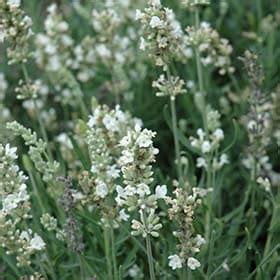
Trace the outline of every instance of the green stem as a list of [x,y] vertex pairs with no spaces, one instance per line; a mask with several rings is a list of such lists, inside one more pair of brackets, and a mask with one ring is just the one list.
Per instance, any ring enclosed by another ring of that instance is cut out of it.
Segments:
[[83,263],[82,257],[79,253],[78,255],[78,258],[80,270],[80,278],[81,280],[86,279],[84,266]]
[[170,100],[172,120],[172,125],[173,133],[175,148],[176,161],[177,173],[180,185],[182,188],[183,181],[182,170],[182,166],[180,152],[180,146],[178,136],[177,118],[176,111],[175,99],[173,99],[171,98]]
[[115,238],[114,234],[114,230],[112,225],[110,225],[110,229],[111,245],[112,253],[113,265],[114,275],[114,279],[117,280],[118,278],[118,270],[117,266],[116,249]]
[[[248,279],[248,280],[252,278],[254,274],[258,271],[258,268],[262,267],[271,257],[274,253],[275,252],[280,248],[280,244],[279,244],[275,246],[269,253],[266,258],[264,258],[258,266],[259,267],[255,268],[253,272],[249,275],[247,279]],[[258,279],[257,277],[258,277],[257,275],[256,277],[256,278],[253,279]],[[274,279],[276,279],[275,277]]]
[[277,206],[274,202],[273,205],[273,211],[270,223],[268,230],[268,236],[266,241],[263,257],[264,260],[267,257],[270,250],[272,238],[273,236],[273,231],[271,230],[277,211]]
[[[180,152],[180,146],[178,134],[178,127],[177,122],[178,124],[177,118],[175,98],[176,97],[172,96],[172,93],[169,93],[170,95],[171,117],[172,115],[172,127],[174,140],[175,152],[176,162],[177,174],[179,182],[181,187],[183,186],[183,182],[182,167]],[[169,68],[167,68],[167,78],[169,82],[170,84],[171,82],[171,74]]]
[[[209,194],[207,198],[207,211],[205,221],[205,233],[206,243],[209,245],[211,229],[211,223],[212,205],[212,194]],[[207,175],[206,182],[207,188],[208,190],[211,185],[211,160],[210,158],[207,162],[208,167],[207,170]]]
[[251,199],[250,202],[250,209],[249,226],[249,230],[253,230],[254,218],[255,207],[256,193],[256,189],[257,171],[257,162],[255,157],[254,156],[253,163],[253,168],[251,172],[250,192]]
[[107,224],[106,226],[105,224],[104,229],[104,239],[105,251],[107,266],[108,280],[112,280],[113,279],[112,268],[111,258],[110,245],[110,229]]
[[[198,48],[196,46],[195,50],[197,73],[199,86],[199,90],[202,97],[202,108],[201,112],[203,121],[203,127],[208,136],[208,133],[207,115],[206,100],[205,101],[206,94],[204,84],[203,72],[200,53]],[[206,242],[208,243],[209,241],[211,229],[211,220],[212,204],[212,200],[210,195],[207,201],[207,205],[208,207],[205,219],[205,226]],[[212,163],[211,157],[207,159],[208,166],[207,171],[206,188],[209,189],[211,185],[211,161]],[[195,14],[195,26],[197,30],[198,30],[200,26],[199,9],[196,9]]]
[[113,93],[115,98],[115,101],[116,105],[120,104],[121,100],[120,99],[120,93],[116,85],[117,85],[116,74],[115,75],[115,70],[114,66],[116,65],[116,52],[114,47],[113,38],[113,33],[110,40],[112,59],[109,64],[110,69],[109,69],[112,74],[111,78],[112,88]]
[[255,208],[255,194],[256,188],[257,172],[257,163],[256,158],[254,158],[253,169],[251,175],[251,207],[253,212]]
[[111,64],[112,74],[111,82],[112,84],[112,91],[115,98],[115,104],[118,105],[120,104],[120,96],[119,91],[116,85],[117,85],[117,82],[115,78],[114,63],[114,61],[112,65]]
[[146,244],[148,260],[149,267],[150,277],[151,280],[155,280],[156,279],[155,276],[153,261],[152,251],[151,246],[151,242],[149,234],[147,234],[146,239]]
[[150,276],[150,280],[155,280],[155,273],[153,259],[152,251],[151,242],[150,236],[148,230],[148,226],[146,214],[145,209],[143,213],[144,224],[147,231],[147,234],[145,238],[146,242],[146,251],[148,259],[149,270]]
[[81,113],[81,115],[83,119],[83,120],[87,120],[88,116],[88,112],[85,104],[83,98],[83,93],[81,89],[79,84],[73,76],[72,77],[72,78],[75,84],[75,87],[78,92],[78,100]]
[[239,93],[241,90],[237,81],[235,77],[232,73],[229,73],[229,76],[232,83],[235,91],[237,92],[235,93]]
[[262,13],[263,15],[262,10],[262,0],[256,0],[257,2],[257,9],[258,21],[259,27],[261,22],[263,16]]
[[180,276],[180,280],[185,280],[190,278],[187,276],[187,270],[184,266],[181,270]]
[[51,275],[51,279],[54,280],[56,280],[57,279],[56,274],[54,270],[52,262],[50,256],[48,252],[46,252],[48,266],[50,275]]
[[[208,134],[207,116],[206,103],[205,98],[206,94],[204,85],[203,72],[200,53],[198,48],[196,46],[195,50],[196,64],[199,87],[200,94],[202,95],[202,107],[201,114],[202,112],[203,125],[206,132]],[[195,14],[195,25],[197,30],[198,30],[200,26],[199,9],[196,9]]]
[[81,90],[80,92],[81,96],[79,96],[79,102],[82,116],[84,120],[87,120],[88,116],[88,112],[85,104],[83,99],[82,92]]
[[32,170],[28,170],[28,174],[31,181],[31,184],[36,197],[40,208],[41,208],[42,213],[44,213],[48,212],[45,206],[44,205],[43,201],[40,195],[40,193],[37,187],[37,185],[34,179],[34,177],[31,171]]

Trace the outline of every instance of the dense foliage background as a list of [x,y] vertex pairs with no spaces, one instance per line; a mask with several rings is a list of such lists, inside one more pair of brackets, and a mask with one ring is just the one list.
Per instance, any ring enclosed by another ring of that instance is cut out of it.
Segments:
[[[207,103],[221,114],[221,128],[225,133],[219,152],[226,151],[230,162],[216,173],[214,189],[212,193],[210,234],[208,240],[196,257],[202,265],[195,271],[188,268],[173,270],[168,266],[168,257],[175,253],[177,239],[171,234],[178,226],[167,219],[167,205],[162,201],[158,203],[163,226],[157,238],[152,238],[153,261],[157,279],[280,279],[279,246],[280,226],[279,220],[280,208],[280,172],[279,137],[274,136],[280,128],[279,116],[280,112],[280,79],[280,0],[253,0],[249,1],[225,0],[212,0],[210,5],[200,7],[200,20],[210,23],[219,33],[221,38],[227,38],[234,49],[230,55],[235,72],[221,75],[215,67],[203,67],[204,84],[207,95]],[[100,60],[94,65],[85,65],[85,70],[91,67],[95,74],[85,82],[78,79],[76,70],[66,66],[63,73],[48,70],[46,61],[41,66],[30,56],[24,67],[32,80],[40,79],[48,88],[42,107],[37,111],[25,100],[18,99],[15,91],[20,79],[24,79],[21,63],[9,65],[6,50],[8,43],[1,44],[0,72],[4,73],[8,86],[2,103],[10,112],[9,121],[15,120],[36,132],[41,139],[46,132],[51,157],[61,164],[57,176],[70,176],[75,189],[79,189],[79,176],[91,164],[82,131],[96,103],[114,108],[116,101],[115,91],[122,110],[143,121],[143,126],[157,133],[153,144],[160,151],[153,166],[156,185],[166,185],[170,196],[173,190],[173,181],[177,176],[169,97],[157,97],[151,83],[158,78],[162,71],[147,54],[139,49],[140,36],[136,31],[130,50],[124,48],[123,52],[130,52],[121,65],[111,64]],[[2,145],[9,143],[17,148],[19,166],[29,178],[27,182],[32,204],[30,229],[39,233],[47,245],[48,251],[32,257],[32,264],[22,268],[17,266],[14,254],[9,255],[1,248],[0,279],[18,279],[24,276],[29,277],[36,272],[48,279],[110,279],[107,269],[103,229],[100,223],[100,208],[93,205],[93,211],[78,205],[73,211],[85,247],[82,253],[69,250],[66,242],[60,241],[40,224],[40,218],[44,212],[48,212],[58,220],[58,224],[62,229],[65,219],[65,207],[61,207],[61,200],[65,199],[64,182],[53,181],[46,183],[29,158],[27,145],[6,128],[7,120],[1,121],[0,138]],[[265,136],[269,143],[264,146],[269,159],[271,173],[266,176],[273,182],[268,192],[256,183],[251,194],[252,171],[244,166],[244,160],[256,143],[252,143],[247,127],[254,98],[252,80],[242,58],[247,49],[258,56],[256,69],[262,68],[265,78],[259,85],[264,101],[269,103],[268,114],[273,114],[271,134]],[[77,46],[86,37],[99,38],[103,35],[92,28],[92,9],[102,10],[104,3],[100,1],[81,1],[78,8],[76,1],[43,1],[29,0],[23,2],[22,9],[32,18],[34,35],[45,32],[44,22],[48,14],[47,7],[55,2],[64,20],[69,24],[69,33]],[[203,127],[203,120],[195,102],[196,88],[176,97],[176,105],[181,153],[188,166],[184,179],[194,187],[206,187],[206,171],[196,166],[197,155],[190,145],[190,136],[196,136],[197,129]],[[118,279],[150,279],[144,238],[130,235],[130,223],[123,223],[121,227],[115,229],[115,245],[118,275]],[[173,75],[177,75],[186,82],[193,81],[195,88],[198,82],[196,59],[192,57],[186,62],[171,60],[169,65]],[[182,27],[193,26],[195,21],[195,13],[182,7],[181,1],[162,0],[162,5],[172,8]],[[196,208],[193,222],[196,232],[204,236],[205,217],[210,205],[204,202]],[[140,30],[142,25],[123,13],[124,25],[116,31],[121,36],[127,33],[128,28]],[[129,10],[144,9],[148,3],[140,0],[132,3]],[[31,50],[35,52],[42,49],[33,37],[29,40]],[[70,96],[60,94],[66,85],[72,87]],[[67,133],[68,139],[57,140],[61,133]],[[136,263],[139,268],[139,272],[130,271]],[[71,152],[65,144],[70,138]],[[88,49],[97,47],[93,42]],[[82,93],[82,106],[78,97]],[[40,129],[42,121],[46,131]],[[44,206],[38,200],[38,192]],[[50,195],[48,189],[53,189]]]

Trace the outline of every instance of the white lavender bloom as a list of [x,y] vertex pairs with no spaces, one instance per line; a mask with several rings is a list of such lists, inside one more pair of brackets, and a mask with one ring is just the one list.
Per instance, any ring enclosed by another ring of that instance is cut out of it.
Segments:
[[157,186],[155,190],[155,195],[157,199],[161,199],[166,198],[167,192],[167,186],[165,185],[161,185],[163,186]]
[[48,182],[54,179],[55,174],[58,170],[59,166],[58,162],[54,161],[51,161],[47,155],[47,144],[42,139],[38,139],[37,134],[26,128],[15,121],[14,121],[7,124],[7,127],[14,135],[22,137],[25,143],[29,148],[28,153],[36,168],[43,176],[44,181]]
[[202,142],[201,149],[202,153],[205,154],[210,152],[212,148],[211,143],[207,140],[206,140]]
[[[104,105],[95,107],[91,116],[89,116],[89,120],[87,124],[87,128],[85,133],[86,143],[88,147],[91,164],[90,172],[82,172],[79,179],[79,184],[81,188],[81,193],[79,202],[87,206],[91,209],[96,205],[101,209],[102,220],[105,222],[114,217],[119,220],[127,220],[126,213],[119,208],[124,202],[127,196],[127,191],[118,185],[120,178],[121,169],[120,160],[127,164],[133,162],[133,154],[128,151],[124,153],[120,144],[126,146],[128,141],[127,132],[138,124],[138,120],[131,117],[130,114],[123,112],[118,105],[111,111],[108,106]],[[115,195],[116,206],[111,210],[112,205],[108,206],[108,199]],[[145,143],[145,136],[144,138],[139,143]]]
[[186,53],[185,46],[183,36],[183,32],[179,22],[176,19],[174,13],[171,9],[164,7],[161,5],[160,1],[149,1],[149,6],[142,11],[138,10],[137,9],[135,17],[142,25],[143,35],[140,40],[140,49],[148,53],[154,60],[156,65],[166,68],[170,59],[170,58],[174,58],[183,60],[186,58],[184,54]]
[[160,19],[158,16],[152,16],[149,24],[152,28],[163,27],[164,22],[161,20]]
[[96,195],[102,198],[105,198],[106,197],[108,193],[108,189],[107,185],[103,182],[102,181],[98,181],[96,187]]
[[[200,251],[201,246],[205,244],[204,238],[200,235],[195,233],[194,224],[193,226],[194,218],[194,214],[195,210],[201,203],[201,197],[205,196],[209,190],[204,190],[193,188],[192,190],[192,194],[188,194],[184,189],[180,188],[175,188],[177,189],[173,192],[175,196],[174,198],[169,198],[166,200],[170,207],[168,211],[169,218],[178,225],[178,230],[174,231],[173,234],[178,240],[176,247],[178,250],[178,255],[173,255],[169,257],[170,260],[169,265],[172,269],[181,268],[185,264],[189,266],[192,269],[198,265],[197,260],[193,258],[194,254]],[[191,186],[187,185],[187,189],[191,189]]]
[[143,278],[143,273],[141,271],[140,267],[138,265],[134,264],[128,271],[129,276],[134,279],[135,277],[135,279],[139,279]]
[[199,234],[198,233],[195,239],[195,241],[198,247],[200,247],[206,243],[205,239]]
[[205,158],[199,157],[198,156],[196,165],[198,168],[202,168],[202,167],[206,169],[208,165],[207,164],[207,160],[206,162]]
[[171,100],[175,100],[176,96],[187,93],[187,91],[185,88],[185,83],[181,78],[172,76],[168,78],[166,78],[164,74],[161,74],[158,80],[154,81],[153,80],[152,87],[157,89],[156,96],[170,96]]
[[129,217],[130,217],[125,211],[125,209],[123,209],[119,212],[119,216],[120,220],[124,221],[128,221]]
[[0,1],[0,42],[7,41],[8,45],[7,50],[8,62],[9,64],[20,63],[25,63],[30,55],[29,44],[29,39],[33,33],[31,29],[32,21],[30,17],[26,15],[24,11],[21,7],[21,0],[9,0],[7,1]]
[[221,125],[220,120],[221,114],[217,111],[212,109],[208,105],[207,110],[207,120],[208,134],[201,128],[197,129],[197,137],[190,137],[190,145],[199,151],[200,155],[197,159],[196,166],[199,168],[203,168],[207,170],[208,168],[212,168],[217,171],[221,169],[224,165],[229,163],[228,156],[225,154],[214,154],[219,151],[221,144],[224,139],[224,133],[220,126]]
[[180,268],[182,268],[182,261],[178,255],[172,255],[168,257],[169,261],[169,266],[174,270]]
[[191,257],[189,258],[188,259],[187,263],[188,267],[192,270],[194,270],[200,267],[201,266],[200,262],[196,259],[192,257]]
[[156,200],[166,198],[167,190],[167,186],[157,186],[154,192],[150,186],[153,181],[153,174],[151,165],[155,160],[155,156],[158,152],[158,149],[154,148],[152,139],[155,137],[155,133],[146,129],[141,129],[141,126],[136,125],[133,130],[129,130],[124,138],[120,141],[122,149],[122,155],[119,162],[121,169],[125,185],[124,187],[118,186],[116,187],[117,193],[116,201],[118,205],[124,209],[127,208],[129,212],[134,211],[139,214],[139,218],[132,220],[132,235],[141,235],[145,238],[148,235],[155,237],[159,236],[158,230],[163,226],[159,221],[159,217],[154,213],[158,207]]
[[32,218],[31,213],[30,197],[28,191],[26,183],[27,178],[19,168],[15,161],[17,159],[16,148],[13,148],[8,144],[4,146],[0,144],[0,193],[2,204],[0,208],[0,219],[1,223],[0,232],[0,244],[7,254],[12,254],[16,255],[17,263],[20,266],[30,266],[31,262],[31,258],[36,252],[44,250],[46,245],[42,238],[36,233],[33,234],[31,229],[28,228],[27,221]]
[[187,35],[185,39],[187,46],[193,47],[198,49],[200,53],[202,65],[206,66],[211,65],[215,68],[219,68],[219,74],[224,75],[227,73],[234,73],[234,68],[231,64],[231,59],[230,57],[233,49],[228,40],[220,37],[219,33],[211,27],[209,23],[203,21],[198,29],[191,27],[186,27]]
[[41,237],[37,234],[35,234],[33,238],[30,241],[29,249],[30,247],[30,249],[39,251],[44,249],[46,245],[46,244]]

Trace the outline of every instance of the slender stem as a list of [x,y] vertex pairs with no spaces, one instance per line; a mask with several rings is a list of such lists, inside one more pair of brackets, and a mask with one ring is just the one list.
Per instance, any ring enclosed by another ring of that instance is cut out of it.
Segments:
[[113,61],[111,66],[112,72],[112,76],[111,80],[112,86],[112,91],[115,98],[115,104],[118,105],[120,104],[120,96],[119,91],[117,87],[117,80],[115,78],[114,63]]
[[[199,86],[199,90],[201,95],[201,111],[204,129],[208,137],[209,132],[208,129],[207,117],[206,96],[205,86],[204,85],[203,70],[202,66],[201,61],[200,51],[199,51],[198,47],[195,47],[195,51],[197,74]],[[205,232],[206,242],[209,248],[209,242],[211,230],[211,226],[212,204],[212,196],[209,196],[207,200],[207,206],[208,208],[206,213],[205,222]],[[209,189],[211,185],[211,176],[212,154],[207,160],[207,164],[208,166],[206,172],[207,172],[206,177],[206,188]],[[200,24],[199,9],[195,9],[195,25],[197,31],[200,27]]]
[[[175,97],[170,94],[171,98],[170,99],[171,112],[172,120],[172,127],[174,140],[175,152],[176,162],[177,174],[181,188],[183,186],[183,182],[182,167],[180,152],[180,146],[178,134],[178,128],[177,123],[178,123],[177,119]],[[170,84],[171,82],[171,76],[169,68],[167,68],[167,78],[169,82]]]
[[[40,272],[44,278],[45,276],[46,280],[48,276],[47,275],[47,271],[48,269],[46,264],[44,265],[42,261],[40,259],[38,255],[36,255],[36,263],[39,268],[40,268]],[[45,268],[46,266],[46,270]]]
[[[146,249],[148,260],[149,269],[150,275],[150,280],[155,280],[155,273],[153,261],[153,257],[152,253],[151,242],[150,236],[148,230],[145,238],[146,242]],[[145,228],[148,229],[148,226],[146,214],[145,209],[143,212],[143,216]]]
[[31,171],[32,170],[28,170],[28,174],[31,181],[31,184],[36,197],[40,208],[41,208],[42,213],[46,213],[47,212],[46,207],[45,207],[39,191],[37,187],[37,185],[34,179],[34,177]]
[[115,101],[116,105],[120,104],[121,100],[120,99],[120,93],[116,85],[117,85],[116,74],[115,75],[115,70],[114,66],[116,65],[116,54],[113,41],[113,33],[110,40],[110,41],[112,57],[112,60],[111,60],[109,65],[110,69],[109,69],[112,74],[111,79],[112,87],[112,91],[114,95],[115,99]]
[[118,270],[117,265],[116,250],[115,241],[114,230],[112,224],[110,226],[111,247],[112,253],[113,266],[114,274],[114,279],[117,280],[118,278]]
[[190,278],[187,276],[187,270],[184,266],[181,270],[180,276],[180,280],[185,280]]
[[149,234],[147,234],[146,239],[146,244],[148,260],[149,267],[150,277],[151,280],[155,280],[156,279],[155,276],[153,261],[152,251],[151,246],[151,242]]
[[104,239],[105,251],[107,266],[108,280],[112,280],[113,279],[112,268],[110,249],[110,229],[107,224],[106,226],[105,224],[104,229]]
[[255,157],[254,156],[253,163],[253,168],[251,174],[251,208],[254,213],[255,205],[255,194],[256,188],[257,172],[257,161]]
[[[207,198],[207,207],[208,207],[205,220],[205,233],[206,243],[209,244],[210,238],[211,228],[210,230],[211,224],[212,204],[212,194],[209,194]],[[211,185],[211,159],[208,159],[207,164],[208,165],[207,172],[207,176],[206,183],[208,189]]]
[[[203,125],[206,132],[208,134],[207,115],[206,105],[205,96],[206,94],[204,85],[203,72],[200,53],[198,47],[196,47],[195,50],[196,64],[199,87],[200,94],[202,95],[202,100],[201,98],[202,105],[201,103],[202,107],[201,114],[202,112]],[[195,25],[197,30],[198,30],[200,26],[199,9],[196,9],[195,14]]]
[[[275,246],[269,253],[266,258],[264,258],[258,266],[258,267],[255,268],[253,272],[249,275],[247,279],[248,279],[248,280],[252,278],[252,277],[258,270],[258,268],[263,266],[271,257],[274,253],[275,252],[280,248],[280,244],[279,244]],[[258,279],[258,276],[255,278],[253,279]],[[275,277],[274,279],[276,279]]]
[[270,223],[268,230],[268,236],[266,241],[263,257],[264,260],[267,257],[270,250],[271,244],[273,233],[273,231],[271,229],[272,226],[275,218],[275,216],[277,212],[277,206],[274,202],[273,205],[273,211]]
[[182,168],[180,152],[180,146],[178,136],[177,118],[176,111],[175,99],[170,98],[171,107],[172,123],[174,141],[175,145],[176,164],[177,169],[177,173],[180,184],[182,187],[183,179],[182,172]]
[[256,0],[257,2],[257,9],[258,21],[259,26],[260,24],[263,16],[262,13],[263,15],[262,10],[262,0]]
[[241,90],[237,81],[235,77],[232,73],[229,73],[229,76],[232,83],[236,92],[240,92]]
[[49,268],[50,271],[49,271],[52,277],[51,279],[55,280],[57,279],[56,274],[54,270],[54,269],[50,256],[48,252],[46,252],[47,260],[47,261]]
[[78,258],[80,269],[80,274],[81,280],[86,279],[84,266],[83,264],[82,255],[81,256],[78,252]]
[[88,112],[85,104],[83,98],[82,94],[80,97],[79,95],[79,100],[81,111],[82,116],[84,120],[87,120],[88,116]]
[[75,84],[76,89],[78,92],[78,100],[81,112],[81,114],[84,120],[87,120],[88,116],[88,113],[87,108],[84,102],[83,97],[83,93],[78,82],[76,81],[75,77],[72,76],[73,80]]

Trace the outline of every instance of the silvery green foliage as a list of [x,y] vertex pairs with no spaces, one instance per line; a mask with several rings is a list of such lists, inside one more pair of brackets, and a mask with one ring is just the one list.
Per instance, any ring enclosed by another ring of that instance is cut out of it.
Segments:
[[117,186],[116,190],[117,192],[116,202],[122,209],[120,212],[121,219],[128,220],[129,215],[125,213],[125,208],[130,212],[138,212],[138,218],[132,220],[132,234],[137,235],[158,237],[159,235],[158,231],[162,226],[159,217],[156,213],[158,206],[158,200],[166,198],[167,190],[166,186],[157,186],[154,191],[151,185],[154,181],[152,167],[152,163],[155,162],[155,155],[159,153],[158,149],[153,146],[153,139],[156,134],[148,129],[142,129],[138,124],[132,129],[128,130],[126,136],[121,139],[120,144],[122,148],[122,153],[119,162],[123,177],[124,186]]
[[41,173],[44,176],[42,177],[45,182],[48,182],[55,179],[55,175],[57,172],[59,167],[59,163],[55,161],[50,160],[46,150],[47,144],[43,140],[38,138],[36,132],[32,132],[30,128],[26,128],[22,125],[15,121],[7,123],[7,128],[12,131],[15,136],[21,136],[26,144],[29,148],[28,153],[37,171]]
[[0,0],[0,43],[6,41],[10,44],[7,49],[7,53],[9,61],[9,64],[22,63],[26,62],[29,55],[29,46],[28,42],[31,35],[33,34],[31,29],[32,23],[32,19],[28,16],[25,13],[21,8],[21,1],[12,1]]
[[29,266],[31,263],[31,256],[45,248],[45,243],[37,233],[33,233],[31,229],[28,228],[28,221],[33,218],[30,213],[31,208],[30,201],[30,197],[27,190],[26,180],[28,179],[19,168],[15,161],[17,159],[16,148],[13,148],[8,144],[4,146],[0,144],[0,196],[1,200],[0,217],[0,243],[7,255],[16,255],[17,263],[20,266]]

